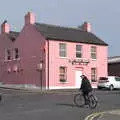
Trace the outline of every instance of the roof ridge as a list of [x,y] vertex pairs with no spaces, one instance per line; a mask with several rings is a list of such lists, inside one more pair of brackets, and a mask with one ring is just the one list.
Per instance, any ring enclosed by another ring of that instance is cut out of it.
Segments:
[[11,31],[8,33],[19,33],[21,32],[15,31]]
[[44,25],[52,27],[61,28],[68,29],[79,30],[77,31],[85,32],[85,31],[81,29],[83,28],[74,27],[64,26],[51,24],[41,23],[36,23],[34,24]]
[[112,56],[108,57],[109,59],[116,58],[120,58],[120,56]]

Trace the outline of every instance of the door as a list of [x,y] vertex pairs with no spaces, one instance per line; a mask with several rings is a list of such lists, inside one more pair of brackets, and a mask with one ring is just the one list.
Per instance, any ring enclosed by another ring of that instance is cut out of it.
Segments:
[[76,82],[75,80],[76,84],[75,82],[75,88],[80,88],[81,86],[81,82],[82,80],[80,76],[82,75],[82,71],[75,71],[75,78]]
[[115,88],[120,88],[120,77],[115,77],[115,86],[116,84]]

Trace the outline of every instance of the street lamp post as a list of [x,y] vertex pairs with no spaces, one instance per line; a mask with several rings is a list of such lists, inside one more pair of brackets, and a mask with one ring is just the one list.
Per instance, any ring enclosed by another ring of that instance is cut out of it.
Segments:
[[41,87],[41,91],[42,89],[42,75],[43,63],[41,60],[39,65],[40,69],[40,75]]

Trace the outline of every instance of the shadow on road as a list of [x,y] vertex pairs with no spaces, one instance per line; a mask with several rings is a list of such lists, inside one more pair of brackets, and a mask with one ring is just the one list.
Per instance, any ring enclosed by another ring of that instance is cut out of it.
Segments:
[[85,106],[78,106],[74,104],[66,103],[58,103],[55,105],[60,106],[64,106],[73,107],[77,107],[80,108]]

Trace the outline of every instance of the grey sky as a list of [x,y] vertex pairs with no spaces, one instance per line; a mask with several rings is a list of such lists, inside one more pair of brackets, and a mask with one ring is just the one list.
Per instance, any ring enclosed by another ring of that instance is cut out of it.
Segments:
[[37,22],[51,24],[59,25],[63,26],[76,27],[86,21],[90,22],[92,25],[93,33],[94,33],[103,40],[107,43],[109,44],[108,55],[111,56],[120,56],[120,28],[120,0],[0,0],[1,4],[0,5],[0,25],[6,18],[11,26],[11,30],[20,31],[23,26],[24,22],[24,16],[28,11],[32,11],[36,14],[37,20]]

